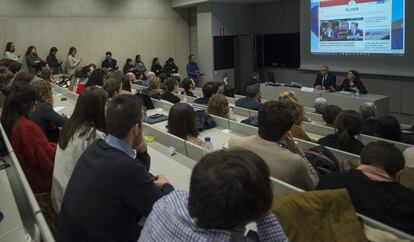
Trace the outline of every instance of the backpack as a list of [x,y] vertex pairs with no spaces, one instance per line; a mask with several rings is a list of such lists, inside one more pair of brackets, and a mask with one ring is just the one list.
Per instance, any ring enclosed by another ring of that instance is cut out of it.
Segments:
[[196,126],[199,132],[216,127],[216,123],[214,119],[204,110],[195,110],[195,118]]
[[305,156],[305,157],[311,164],[317,172],[319,177],[322,175],[335,172],[339,172],[340,168],[339,163],[337,159],[326,147],[322,146],[316,146],[309,149],[304,150]]

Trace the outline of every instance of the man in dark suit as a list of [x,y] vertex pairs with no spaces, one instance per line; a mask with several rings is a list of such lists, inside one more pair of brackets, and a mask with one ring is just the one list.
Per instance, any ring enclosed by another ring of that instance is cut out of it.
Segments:
[[351,28],[352,29],[348,30],[348,38],[353,39],[362,39],[363,37],[363,31],[360,29],[358,29],[358,23],[352,22],[351,24]]
[[110,52],[106,52],[106,57],[104,61],[102,63],[102,68],[106,68],[110,70],[114,70],[118,69],[117,62],[117,60],[112,58],[112,53]]
[[329,72],[329,67],[325,65],[324,65],[320,67],[320,72],[317,76],[313,86],[316,90],[324,90],[335,91],[336,85],[336,76],[333,74]]

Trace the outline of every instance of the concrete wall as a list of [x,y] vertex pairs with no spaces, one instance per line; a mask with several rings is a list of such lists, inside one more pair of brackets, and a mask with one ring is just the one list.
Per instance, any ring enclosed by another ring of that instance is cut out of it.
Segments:
[[184,71],[190,49],[189,24],[189,9],[172,9],[170,0],[124,0],[120,1],[106,0],[92,0],[88,1],[80,0],[2,0],[0,11],[0,46],[4,46],[7,41],[14,41],[17,48],[16,52],[23,55],[29,45],[34,45],[38,47],[38,51],[41,57],[45,58],[50,48],[55,45],[59,50],[58,57],[66,56],[70,46],[75,46],[78,50],[78,57],[83,57],[83,64],[94,63],[100,64],[106,51],[112,51],[114,58],[118,59],[119,65],[123,66],[127,57],[133,57],[137,54],[141,54],[145,63],[149,68],[153,57],[158,56],[163,63],[170,56],[174,57],[180,69]]

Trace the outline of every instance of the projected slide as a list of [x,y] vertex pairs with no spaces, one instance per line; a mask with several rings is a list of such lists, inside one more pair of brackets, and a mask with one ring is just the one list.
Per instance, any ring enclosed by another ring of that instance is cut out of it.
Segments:
[[404,55],[405,35],[404,22],[405,24],[405,0],[311,0],[311,50],[312,54],[320,54],[331,55],[335,54],[346,55],[391,54],[389,55]]

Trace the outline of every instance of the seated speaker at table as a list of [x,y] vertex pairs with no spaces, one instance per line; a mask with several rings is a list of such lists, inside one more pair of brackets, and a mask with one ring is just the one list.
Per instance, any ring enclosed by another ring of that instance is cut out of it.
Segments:
[[330,73],[329,67],[325,65],[324,65],[320,67],[320,74],[319,72],[314,83],[313,87],[318,90],[329,90],[334,91],[336,86],[336,76],[332,73]]
[[359,90],[359,93],[363,94],[367,94],[368,92],[368,90],[360,79],[359,74],[356,70],[350,70],[347,74],[347,78],[343,81],[341,85],[336,88],[336,91],[357,92],[355,91]]

